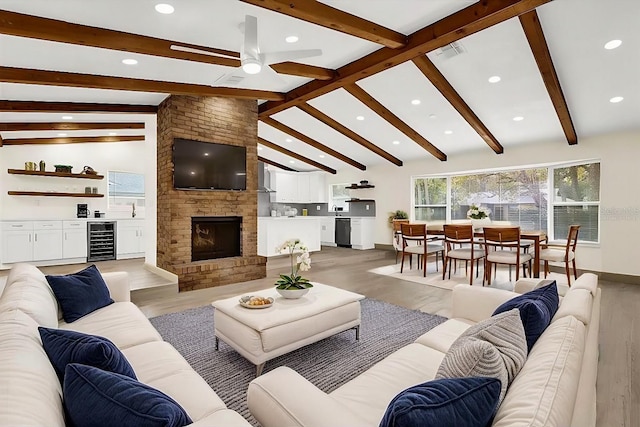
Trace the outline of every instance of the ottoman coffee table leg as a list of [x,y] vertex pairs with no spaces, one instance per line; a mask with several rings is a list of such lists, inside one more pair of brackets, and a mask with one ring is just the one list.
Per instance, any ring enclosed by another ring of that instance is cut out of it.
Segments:
[[356,341],[359,341],[360,339],[360,325],[356,326],[354,328],[356,332]]
[[215,350],[218,351],[219,351],[219,339],[216,335],[215,337]]

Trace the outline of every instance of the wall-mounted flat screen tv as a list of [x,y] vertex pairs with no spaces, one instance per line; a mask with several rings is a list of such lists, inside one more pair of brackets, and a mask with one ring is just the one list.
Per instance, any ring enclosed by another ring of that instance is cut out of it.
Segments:
[[196,141],[176,138],[173,145],[173,161],[174,169],[173,180],[175,189],[212,190],[246,190],[246,147]]

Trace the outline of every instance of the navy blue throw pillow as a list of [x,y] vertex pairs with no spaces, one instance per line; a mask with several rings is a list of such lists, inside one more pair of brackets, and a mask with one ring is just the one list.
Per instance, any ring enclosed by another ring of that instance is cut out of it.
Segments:
[[559,300],[556,283],[554,280],[551,284],[531,291],[513,298],[499,306],[494,312],[493,315],[508,311],[514,308],[518,308],[524,328],[527,342],[528,351],[530,351],[535,343],[550,323],[558,308],[559,304]]
[[488,427],[492,421],[498,405],[501,387],[501,381],[495,378],[481,377],[439,379],[408,388],[396,396],[390,403],[380,423],[380,427],[414,427],[418,426],[441,427]]
[[77,427],[120,427],[124,426],[167,427],[179,427],[193,423],[182,407],[166,394],[126,376],[79,364],[68,364],[65,371],[63,390],[63,401],[67,416],[68,424]]
[[55,295],[61,307],[63,316],[65,322],[70,323],[98,309],[108,305],[114,302],[110,297],[109,291],[99,271],[95,265],[91,265],[83,270],[73,274],[56,276],[47,274],[46,278]]
[[107,338],[68,330],[54,329],[38,327],[44,349],[62,384],[66,365],[73,363],[78,363],[125,375],[133,379],[137,379],[133,369],[121,351]]

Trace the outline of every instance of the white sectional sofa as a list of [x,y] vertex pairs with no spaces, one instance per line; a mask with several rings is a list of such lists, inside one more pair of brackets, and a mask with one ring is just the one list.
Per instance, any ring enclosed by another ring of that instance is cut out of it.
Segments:
[[134,370],[138,380],[167,394],[183,407],[193,422],[192,426],[251,426],[248,422],[236,412],[229,410],[216,394],[169,343],[165,342],[144,315],[130,300],[128,277],[125,272],[103,274],[114,303],[99,309],[68,325],[61,319],[57,301],[42,272],[32,265],[16,264],[10,271],[5,288],[0,298],[0,426],[65,426],[61,384],[42,346],[37,327],[69,329],[108,338],[121,350]]
[[[398,350],[357,377],[327,395],[289,367],[280,367],[257,378],[250,383],[248,391],[248,406],[253,416],[265,427],[378,426],[390,401],[400,392],[407,388],[433,379],[447,351],[456,338],[472,325],[489,317],[497,307],[519,294],[507,291],[459,284],[453,291],[452,318],[421,336],[414,342]],[[596,385],[601,291],[597,286],[597,275],[583,274],[565,294],[552,321],[530,351],[523,367],[510,386],[493,422],[495,427],[542,426],[567,427],[594,427],[596,420]],[[539,282],[524,280],[517,283],[516,290],[522,293],[531,289]]]

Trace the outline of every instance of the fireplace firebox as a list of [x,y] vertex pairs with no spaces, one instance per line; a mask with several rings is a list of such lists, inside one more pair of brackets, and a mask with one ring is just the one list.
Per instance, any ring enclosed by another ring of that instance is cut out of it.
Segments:
[[221,258],[242,256],[241,243],[242,217],[232,216],[192,217],[191,249],[192,257],[192,261],[197,261]]

